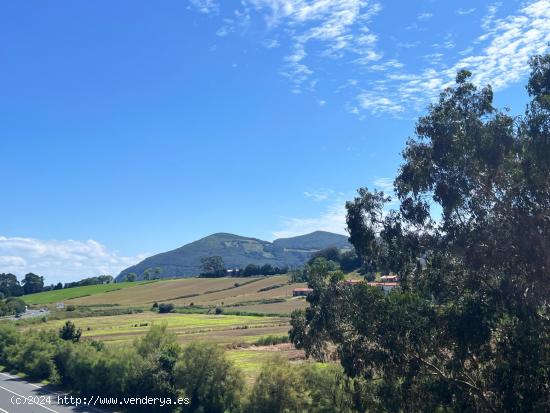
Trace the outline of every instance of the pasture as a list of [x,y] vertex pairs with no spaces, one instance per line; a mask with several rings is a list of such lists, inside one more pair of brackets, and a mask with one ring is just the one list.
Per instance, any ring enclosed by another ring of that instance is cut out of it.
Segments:
[[125,282],[113,284],[104,284],[85,286],[49,291],[26,295],[21,297],[28,305],[46,305],[77,298],[97,295],[130,288],[135,288],[156,282],[158,281],[140,281],[138,282]]
[[[271,346],[253,346],[257,341],[267,336],[283,336],[287,334],[289,329],[288,318],[284,317],[220,315],[198,314],[179,314],[175,313],[161,314],[150,312],[113,316],[79,318],[72,320],[78,328],[82,328],[82,340],[98,340],[112,346],[123,346],[140,337],[144,336],[153,324],[166,324],[169,331],[175,334],[179,343],[185,345],[195,341],[206,341],[218,344],[225,348],[229,357],[246,373],[247,380],[252,380],[257,374],[262,363],[267,359],[276,355],[281,355],[290,359],[303,358],[303,354],[289,345]],[[52,320],[50,321],[30,324],[22,323],[20,328],[24,331],[30,329],[59,330],[67,320]]]
[[[64,301],[66,307],[75,306],[75,311],[54,311],[48,320],[21,321],[17,323],[21,330],[36,329],[58,330],[70,318],[82,331],[82,340],[99,340],[110,346],[123,346],[136,339],[145,335],[153,324],[166,324],[169,331],[175,334],[179,343],[184,345],[194,341],[206,341],[216,343],[225,348],[230,358],[245,371],[248,381],[254,377],[265,360],[276,355],[281,355],[291,360],[303,359],[303,352],[298,351],[288,344],[270,346],[258,345],[267,336],[286,336],[290,328],[289,317],[292,310],[305,308],[307,304],[304,298],[292,298],[292,290],[305,284],[290,284],[286,274],[266,277],[239,277],[174,279],[89,286],[46,292],[23,297],[28,304],[43,305]],[[165,314],[149,311],[155,302],[159,303],[173,303],[176,307],[176,312]],[[217,315],[213,312],[215,307],[222,307],[224,312]]]
[[303,308],[307,305],[304,300],[292,300],[292,290],[306,284],[289,284],[287,275],[278,275],[267,277],[239,277],[174,279],[157,281],[153,283],[137,285],[131,288],[125,288],[103,293],[99,293],[66,299],[65,304],[69,305],[93,307],[98,306],[140,307],[146,309],[150,308],[154,303],[171,303],[178,307],[223,307],[232,311],[247,311],[256,313],[289,315],[295,308]]

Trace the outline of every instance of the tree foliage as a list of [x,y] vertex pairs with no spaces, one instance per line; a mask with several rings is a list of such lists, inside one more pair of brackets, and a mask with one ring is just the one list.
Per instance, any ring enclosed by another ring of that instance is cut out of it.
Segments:
[[80,328],[77,328],[73,322],[69,320],[62,327],[59,332],[59,337],[64,340],[69,341],[76,342],[80,341],[80,339],[82,332]]
[[23,289],[20,284],[15,275],[10,273],[0,273],[0,292],[4,297],[19,296],[23,295]]
[[201,263],[202,275],[220,277],[224,276],[226,274],[226,270],[225,265],[221,256],[211,256],[209,257],[205,257],[201,259]]
[[22,281],[24,294],[30,294],[37,293],[42,291],[44,287],[44,279],[40,276],[33,273],[27,273]]
[[241,371],[236,368],[227,358],[223,350],[214,344],[202,342],[189,344],[184,350],[181,359],[176,368],[176,381],[190,399],[191,403],[183,409],[187,412],[214,413],[223,413],[229,411],[235,411],[240,405],[240,399],[244,384]]
[[471,74],[466,71],[458,72],[455,86],[445,90],[416,125],[416,136],[408,140],[403,156],[404,160],[394,184],[399,203],[399,210],[389,210],[390,197],[381,192],[360,189],[357,197],[346,205],[350,240],[368,271],[390,271],[400,276],[401,288],[387,295],[367,285],[349,286],[334,280],[327,274],[308,298],[311,308],[293,315],[291,338],[310,356],[323,359],[335,348],[347,375],[379,381],[374,399],[383,411],[458,411],[521,412],[546,411],[550,401],[550,345],[548,300],[550,284],[550,55],[533,57],[531,75],[527,89],[532,99],[523,117],[515,118],[493,107],[493,93],[489,86],[479,89],[469,81]]

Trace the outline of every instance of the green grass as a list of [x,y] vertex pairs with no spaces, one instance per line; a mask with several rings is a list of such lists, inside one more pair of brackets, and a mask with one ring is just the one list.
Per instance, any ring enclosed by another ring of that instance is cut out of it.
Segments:
[[21,297],[28,305],[43,305],[66,301],[66,300],[94,295],[128,288],[150,283],[156,281],[141,281],[137,282],[125,282],[113,284],[106,284],[86,286],[44,292],[26,295]]
[[[286,325],[288,319],[273,317],[265,317],[222,315],[190,314],[161,314],[150,312],[113,316],[80,318],[73,321],[83,332],[83,337],[93,337],[104,340],[108,340],[112,337],[128,334],[134,336],[144,335],[153,324],[166,324],[169,330],[179,334],[187,334],[202,331],[209,331],[212,335],[225,334],[239,327],[254,327],[278,325]],[[32,328],[49,329],[59,329],[67,320],[52,320],[45,323],[36,323]]]
[[273,352],[263,352],[252,350],[240,349],[242,350],[229,351],[226,353],[229,359],[233,361],[245,374],[246,378],[252,378],[258,374],[263,364],[277,356],[277,353]]

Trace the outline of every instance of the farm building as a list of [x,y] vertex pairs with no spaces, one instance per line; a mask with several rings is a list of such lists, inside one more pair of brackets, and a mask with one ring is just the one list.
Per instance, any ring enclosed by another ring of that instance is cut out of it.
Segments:
[[381,276],[380,278],[382,282],[399,282],[399,277],[396,275],[387,275],[385,276]]
[[306,296],[310,293],[313,292],[313,289],[309,288],[295,288],[293,291],[293,296],[296,297],[302,296]]
[[364,280],[356,279],[349,279],[344,281],[344,283],[348,285],[354,285],[359,284],[363,282],[364,282]]
[[368,285],[371,286],[375,286],[383,289],[384,292],[387,293],[393,289],[394,288],[399,286],[399,283],[395,282],[369,282]]

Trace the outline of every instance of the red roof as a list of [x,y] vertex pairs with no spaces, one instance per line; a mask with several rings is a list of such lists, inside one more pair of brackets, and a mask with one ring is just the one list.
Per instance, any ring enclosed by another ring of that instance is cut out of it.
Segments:
[[390,287],[395,287],[400,285],[399,283],[395,282],[369,282],[368,285],[371,286],[378,286],[385,287],[383,286]]

